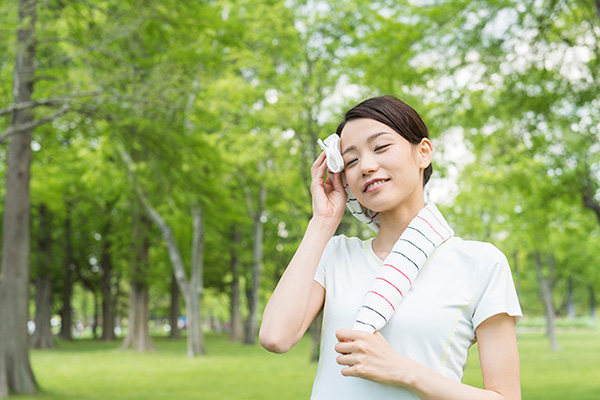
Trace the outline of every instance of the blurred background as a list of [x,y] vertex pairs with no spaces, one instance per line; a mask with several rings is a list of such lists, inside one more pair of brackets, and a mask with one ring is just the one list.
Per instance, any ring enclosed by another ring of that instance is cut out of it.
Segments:
[[[391,93],[419,111],[429,129],[435,148],[433,177],[426,190],[462,238],[494,242],[508,257],[525,316],[518,328],[524,399],[600,399],[600,331],[597,315],[600,280],[600,0],[452,0],[340,1],[260,0],[252,1],[0,0],[0,190],[2,221],[0,289],[0,398],[39,399],[308,399],[318,357],[319,322],[290,354],[274,356],[261,349],[256,340],[263,307],[299,243],[311,215],[310,168],[319,151],[316,140],[332,134],[346,109],[367,97]],[[367,237],[371,234],[347,214],[337,233]],[[466,383],[482,385],[475,348],[464,379]]]

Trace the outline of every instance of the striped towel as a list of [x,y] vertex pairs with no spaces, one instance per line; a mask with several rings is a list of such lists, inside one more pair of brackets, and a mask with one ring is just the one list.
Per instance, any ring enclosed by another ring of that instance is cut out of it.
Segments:
[[391,252],[386,258],[382,267],[371,284],[360,308],[353,328],[373,333],[374,331],[379,330],[386,324],[410,288],[421,268],[427,261],[436,248],[453,236],[454,232],[448,225],[436,206],[432,203],[428,203],[409,224],[393,247]]

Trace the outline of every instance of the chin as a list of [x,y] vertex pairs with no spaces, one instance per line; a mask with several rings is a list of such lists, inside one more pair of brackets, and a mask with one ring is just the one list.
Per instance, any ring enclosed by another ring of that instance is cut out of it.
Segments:
[[415,200],[407,196],[401,197],[401,200],[389,201],[382,201],[378,202],[370,201],[372,202],[360,203],[369,209],[379,213],[383,213],[396,211],[396,210],[408,207],[413,208],[411,207],[415,204]]

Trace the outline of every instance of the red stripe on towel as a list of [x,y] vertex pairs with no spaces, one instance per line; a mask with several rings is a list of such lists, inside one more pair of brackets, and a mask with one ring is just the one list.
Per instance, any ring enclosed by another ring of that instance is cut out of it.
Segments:
[[392,286],[399,292],[402,297],[403,295],[403,294],[399,288],[394,285],[394,284],[389,281],[385,279],[380,277],[376,277],[375,279],[384,281],[385,282]]
[[388,303],[392,308],[395,312],[395,308],[391,302],[385,297],[379,293],[378,293],[374,291],[370,291],[367,293],[372,293],[377,295],[379,296],[388,302]]
[[382,266],[387,266],[392,268],[394,269],[404,276],[408,281],[411,286],[412,284],[412,283],[409,277],[401,271],[401,270],[394,266],[390,264],[385,264]]
[[427,223],[438,236],[440,236],[441,239],[444,240],[444,237],[438,232],[435,229],[427,220],[422,217],[418,215],[416,216],[421,219]]
[[449,234],[451,233],[447,226],[439,220],[433,211],[426,207],[425,207],[437,221]]

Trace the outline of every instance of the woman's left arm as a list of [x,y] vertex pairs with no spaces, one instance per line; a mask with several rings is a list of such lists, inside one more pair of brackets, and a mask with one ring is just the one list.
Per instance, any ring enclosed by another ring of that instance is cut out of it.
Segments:
[[342,374],[346,376],[354,376],[384,384],[398,386],[408,389],[423,400],[449,400],[453,399],[468,400],[517,400],[521,400],[519,361],[514,318],[506,314],[498,314],[483,321],[476,329],[484,385],[484,389],[476,388],[450,379],[409,358],[399,355],[379,332],[372,334],[355,330],[341,329],[336,332],[339,342],[334,349],[341,354],[337,359],[337,363],[348,366],[342,369]]

